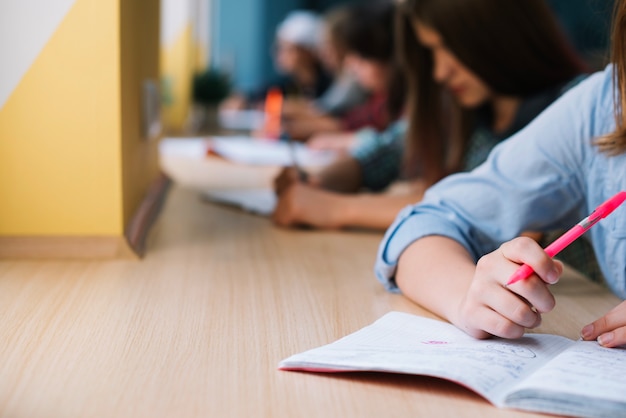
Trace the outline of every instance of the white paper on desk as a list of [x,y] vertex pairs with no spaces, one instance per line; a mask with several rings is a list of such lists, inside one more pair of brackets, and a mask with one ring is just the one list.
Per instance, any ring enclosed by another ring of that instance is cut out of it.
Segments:
[[528,334],[516,340],[493,339],[476,341],[451,324],[393,311],[372,324],[333,343],[292,356],[282,361],[278,367],[287,370],[304,370],[320,372],[357,371],[378,371],[433,376],[459,383],[475,391],[497,406],[571,416],[590,417],[626,417],[626,349],[604,348],[594,341],[575,341],[551,334]]
[[221,190],[210,190],[202,193],[203,198],[212,201],[236,206],[253,213],[268,216],[272,214],[276,205],[277,198],[273,190],[264,188],[262,189],[243,189]]
[[258,110],[219,110],[219,122],[221,127],[225,129],[236,130],[250,130],[250,131],[259,129],[263,126],[265,119],[265,112]]
[[[279,141],[247,137],[212,137],[210,141],[211,150],[215,153],[233,162],[254,165],[292,166],[294,162],[289,142]],[[331,163],[336,157],[336,153],[328,150],[312,150],[300,143],[292,144],[295,148],[295,156],[297,165],[304,167],[322,166]]]
[[207,138],[203,137],[172,137],[170,138],[163,138],[159,144],[159,153],[163,156],[172,156],[196,159],[202,159],[206,158],[209,147],[209,142]]
[[[315,371],[382,371],[433,376],[451,380],[472,389],[496,405],[502,406],[508,389],[535,371],[571,341],[561,337],[544,335],[553,346],[541,340],[529,342],[527,347],[502,340],[476,340],[451,324],[399,312],[390,312],[372,324],[331,344],[298,354],[282,361],[279,367],[289,369],[307,369]],[[518,350],[518,355],[510,355]]]

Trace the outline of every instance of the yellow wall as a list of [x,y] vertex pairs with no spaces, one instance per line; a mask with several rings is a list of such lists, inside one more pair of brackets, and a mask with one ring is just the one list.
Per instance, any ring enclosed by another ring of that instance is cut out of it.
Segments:
[[171,132],[178,132],[182,131],[190,111],[192,82],[195,66],[195,49],[193,41],[193,32],[191,22],[187,22],[177,34],[174,43],[161,46],[161,62],[163,85],[165,92],[163,119],[166,129]]
[[146,183],[156,175],[156,154],[151,151],[155,146],[154,142],[140,142],[140,79],[145,76],[158,78],[158,0],[121,0],[117,1],[77,0],[0,110],[0,236],[121,236],[132,213],[145,193]]
[[206,69],[209,58],[209,34],[210,0],[161,0],[163,14],[161,24],[161,48],[160,55],[162,76],[163,98],[163,120],[166,131],[172,135],[185,134],[185,126],[191,112],[192,104],[192,84],[194,74]]

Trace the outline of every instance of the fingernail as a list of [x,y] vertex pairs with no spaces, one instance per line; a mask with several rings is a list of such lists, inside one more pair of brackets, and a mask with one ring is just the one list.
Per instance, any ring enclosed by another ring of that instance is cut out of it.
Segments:
[[548,272],[547,277],[548,283],[553,284],[557,283],[559,280],[559,271],[556,269],[554,268]]
[[589,340],[594,330],[594,326],[593,324],[589,324],[582,328],[581,335],[582,336],[584,340]]
[[614,338],[614,334],[613,332],[609,332],[601,335],[598,337],[598,342],[602,345],[604,346],[607,345],[612,342]]

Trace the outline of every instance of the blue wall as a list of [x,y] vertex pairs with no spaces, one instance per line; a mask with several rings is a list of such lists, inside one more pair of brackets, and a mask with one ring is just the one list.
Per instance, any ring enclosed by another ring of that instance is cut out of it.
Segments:
[[236,87],[247,90],[260,83],[262,75],[258,70],[259,64],[263,57],[263,41],[259,34],[262,30],[262,20],[258,17],[263,15],[262,2],[258,0],[214,0],[213,5],[213,17],[211,29],[212,38],[211,53],[213,62],[211,64],[216,67],[231,72],[232,79]]
[[283,0],[279,1],[273,0],[261,0],[266,4],[262,31],[261,35],[266,52],[264,56],[261,65],[263,77],[266,82],[277,76],[269,50],[274,42],[276,27],[285,17],[290,11],[303,7],[303,0]]
[[213,16],[211,31],[212,39],[211,49],[212,65],[231,72],[235,88],[244,91],[250,91],[263,85],[276,77],[271,57],[270,51],[274,38],[275,28],[290,11],[299,8],[322,11],[334,4],[342,3],[342,0],[212,0]]

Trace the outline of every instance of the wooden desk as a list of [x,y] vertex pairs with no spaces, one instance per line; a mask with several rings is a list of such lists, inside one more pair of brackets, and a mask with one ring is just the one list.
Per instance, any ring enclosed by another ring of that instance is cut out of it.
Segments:
[[[526,413],[496,409],[474,393],[444,381],[423,377],[367,374],[323,375],[277,371],[277,362],[289,355],[327,343],[367,325],[391,309],[429,315],[400,296],[386,293],[373,277],[372,265],[381,234],[360,232],[332,232],[281,230],[272,226],[268,220],[231,209],[201,202],[195,192],[174,186],[150,238],[147,257],[141,261],[19,261],[0,261],[0,416],[12,417],[413,417],[417,416],[458,417],[534,416]],[[576,277],[557,285],[559,309],[545,317],[541,330],[576,338],[580,328],[618,303],[618,299]]]

